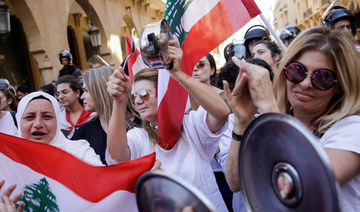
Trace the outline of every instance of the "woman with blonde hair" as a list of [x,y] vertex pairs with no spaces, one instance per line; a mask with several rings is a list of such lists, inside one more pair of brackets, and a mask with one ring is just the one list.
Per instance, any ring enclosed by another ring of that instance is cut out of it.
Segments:
[[232,190],[240,190],[238,174],[233,167],[237,167],[240,142],[239,135],[243,134],[244,130],[252,119],[252,114],[257,111],[261,113],[274,112],[281,112],[289,114],[300,120],[303,124],[319,138],[319,142],[329,157],[335,175],[341,186],[340,201],[342,211],[359,211],[360,187],[360,136],[358,132],[360,128],[360,65],[353,42],[349,36],[340,32],[335,32],[323,27],[315,27],[304,32],[295,39],[284,54],[280,64],[282,71],[276,77],[274,85],[274,93],[271,92],[271,84],[268,79],[267,71],[238,60],[234,61],[241,69],[233,93],[226,89],[230,104],[236,117],[234,123],[234,136],[231,145],[226,169],[227,179]]
[[174,40],[170,40],[168,44],[167,51],[165,58],[165,63],[168,64],[173,60],[173,69],[169,71],[172,78],[176,80],[198,101],[201,106],[197,111],[192,111],[184,116],[182,124],[182,130],[179,139],[175,145],[170,145],[166,141],[159,139],[157,132],[158,115],[157,100],[157,81],[158,71],[153,69],[144,69],[136,73],[134,80],[133,100],[136,108],[144,122],[144,128],[135,128],[127,132],[124,123],[126,116],[126,108],[127,102],[130,97],[131,89],[130,79],[124,73],[122,67],[115,71],[113,75],[109,78],[108,87],[108,91],[114,99],[114,105],[108,135],[108,147],[106,159],[109,164],[112,164],[131,160],[156,152],[156,157],[161,163],[161,168],[182,178],[192,184],[205,194],[210,200],[217,207],[218,211],[228,211],[219,190],[209,162],[216,152],[220,137],[227,127],[227,116],[230,111],[226,104],[216,92],[208,86],[198,81],[181,71],[182,51],[178,43]]
[[[81,98],[83,102],[85,110],[88,112],[96,112],[97,115],[91,119],[77,130],[75,134],[72,139],[76,140],[81,139],[86,139],[90,144],[90,145],[100,157],[103,163],[106,164],[105,159],[105,154],[107,139],[107,135],[109,123],[112,112],[113,100],[106,90],[106,83],[109,77],[113,74],[113,70],[109,67],[104,65],[93,69],[88,70],[83,73],[83,94]],[[128,109],[128,118],[126,122],[127,129],[132,129],[136,124],[128,119],[130,118],[134,118],[136,113],[132,113],[131,109]]]

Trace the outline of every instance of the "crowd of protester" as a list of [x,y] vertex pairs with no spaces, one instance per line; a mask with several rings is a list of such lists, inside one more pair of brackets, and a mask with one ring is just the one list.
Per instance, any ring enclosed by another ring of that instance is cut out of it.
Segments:
[[[219,211],[247,211],[241,192],[238,168],[238,160],[241,137],[249,124],[256,115],[272,112],[289,114],[302,122],[318,139],[328,156],[335,175],[341,187],[340,194],[342,211],[360,211],[360,138],[357,132],[360,127],[360,65],[354,37],[354,19],[345,8],[337,7],[330,11],[334,15],[324,17],[324,26],[311,28],[301,32],[295,27],[289,27],[281,31],[280,36],[288,48],[282,51],[274,41],[265,27],[258,25],[249,28],[244,37],[243,47],[245,58],[236,58],[236,49],[233,44],[228,45],[225,51],[226,63],[218,70],[214,59],[210,53],[203,57],[194,67],[192,78],[185,74],[181,69],[182,51],[177,41],[169,40],[164,61],[167,64],[173,63],[173,69],[169,70],[171,77],[187,90],[191,99],[191,109],[185,113],[180,138],[174,146],[159,138],[157,131],[158,120],[157,113],[157,87],[158,73],[157,69],[147,68],[136,71],[133,88],[130,79],[124,72],[122,66],[115,70],[105,65],[82,72],[70,63],[72,58],[70,52],[64,51],[59,54],[59,58],[64,67],[60,72],[58,80],[43,87],[39,91],[33,92],[26,86],[19,86],[17,91],[6,79],[0,79],[0,132],[51,145],[64,150],[84,161],[97,166],[111,165],[135,159],[155,152],[160,168],[186,180],[207,196]],[[14,186],[10,186],[4,193],[0,201],[0,206],[14,207],[19,198],[19,194],[10,199]],[[340,11],[345,12],[346,16],[338,17]],[[19,203],[19,210],[23,209],[24,205]],[[5,182],[0,181],[0,189]]]

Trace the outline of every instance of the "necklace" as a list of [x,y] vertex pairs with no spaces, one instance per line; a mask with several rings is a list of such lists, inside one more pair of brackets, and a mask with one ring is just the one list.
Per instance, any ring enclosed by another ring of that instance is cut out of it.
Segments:
[[158,126],[155,126],[151,123],[149,123],[150,127],[156,130],[158,130]]

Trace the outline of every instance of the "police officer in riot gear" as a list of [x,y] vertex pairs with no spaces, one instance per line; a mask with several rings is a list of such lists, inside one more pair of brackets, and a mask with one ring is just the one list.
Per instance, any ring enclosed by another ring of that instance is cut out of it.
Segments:
[[343,31],[347,33],[352,36],[356,36],[356,22],[355,17],[349,10],[344,7],[340,6],[333,6],[327,14],[324,14],[323,20],[323,25],[328,27],[334,30]]
[[268,31],[264,26],[260,25],[254,25],[247,30],[244,36],[244,40],[245,40],[244,44],[246,48],[248,54],[251,55],[251,51],[256,42],[260,40],[270,40],[270,35]]
[[64,65],[64,66],[59,72],[58,78],[65,75],[73,75],[77,77],[77,78],[81,78],[81,71],[79,68],[72,64],[72,57],[71,53],[67,50],[64,50],[60,52],[58,56],[59,56],[60,63]]
[[285,29],[293,34],[293,38],[294,38],[299,35],[301,31],[298,27],[294,26],[289,26],[285,27]]
[[294,34],[286,29],[283,28],[279,30],[278,29],[277,33],[279,36],[279,37],[282,41],[286,47],[290,44],[295,37]]

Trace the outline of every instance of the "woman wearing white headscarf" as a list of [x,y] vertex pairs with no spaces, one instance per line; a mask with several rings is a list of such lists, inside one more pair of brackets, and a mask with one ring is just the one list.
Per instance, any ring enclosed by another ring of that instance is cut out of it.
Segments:
[[100,158],[89,145],[89,143],[85,140],[81,140],[73,141],[66,138],[60,130],[60,109],[57,100],[52,96],[43,92],[33,92],[24,97],[19,104],[16,116],[17,122],[19,126],[18,131],[18,136],[25,139],[54,146],[63,150],[92,165],[103,166]]

